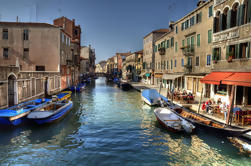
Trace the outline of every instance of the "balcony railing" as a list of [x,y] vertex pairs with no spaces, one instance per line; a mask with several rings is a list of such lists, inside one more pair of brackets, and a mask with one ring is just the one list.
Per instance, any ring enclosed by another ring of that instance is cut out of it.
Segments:
[[162,47],[158,49],[160,55],[165,55],[165,49],[166,48]]
[[235,28],[231,28],[231,29],[216,33],[213,35],[213,42],[218,42],[231,39],[238,38],[239,36],[239,30],[236,26]]
[[194,51],[194,45],[188,45],[190,46],[183,47],[181,48],[184,55],[187,56],[193,56],[194,54],[195,49]]
[[189,73],[192,72],[192,65],[188,64],[186,64],[185,66],[184,64],[185,73]]

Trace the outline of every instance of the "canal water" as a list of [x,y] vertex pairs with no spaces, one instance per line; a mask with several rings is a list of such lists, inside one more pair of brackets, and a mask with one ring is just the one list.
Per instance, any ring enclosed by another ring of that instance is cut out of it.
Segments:
[[142,102],[140,93],[136,91],[131,91],[125,92],[115,86],[116,85],[106,83],[104,78],[100,78],[88,86],[85,91],[79,94],[73,94],[72,98],[74,103],[74,107],[70,113],[61,121],[47,126],[29,126],[25,125],[11,129],[0,129],[0,165],[61,165],[84,165],[88,166],[109,165],[117,165],[121,166],[126,165],[130,166],[149,165],[153,166],[166,165],[250,165],[251,161],[249,157],[242,154],[223,137],[219,135],[215,135],[204,130],[199,130],[191,136],[183,134],[176,134],[168,132],[159,125],[153,113],[153,109],[149,107]]

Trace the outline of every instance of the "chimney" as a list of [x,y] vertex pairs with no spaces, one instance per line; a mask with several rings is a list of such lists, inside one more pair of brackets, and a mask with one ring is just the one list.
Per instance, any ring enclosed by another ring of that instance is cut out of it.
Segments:
[[16,22],[19,22],[18,17],[17,15],[16,20]]
[[206,2],[203,0],[199,0],[198,4],[197,2],[197,7],[198,7],[204,4]]

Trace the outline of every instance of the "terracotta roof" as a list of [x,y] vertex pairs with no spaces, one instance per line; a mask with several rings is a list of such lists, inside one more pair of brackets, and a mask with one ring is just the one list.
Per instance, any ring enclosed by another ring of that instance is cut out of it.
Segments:
[[171,30],[167,29],[157,29],[159,30],[155,30],[151,32],[144,37],[145,38],[151,34],[154,33],[167,33]]
[[0,22],[0,26],[31,26],[44,27],[48,27],[59,28],[56,26],[51,24],[45,23],[28,22]]
[[143,54],[143,50],[141,50],[134,53],[140,54]]

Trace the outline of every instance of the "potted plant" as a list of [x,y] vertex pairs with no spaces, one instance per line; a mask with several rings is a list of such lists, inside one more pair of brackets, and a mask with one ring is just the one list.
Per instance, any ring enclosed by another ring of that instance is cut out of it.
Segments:
[[227,56],[227,60],[228,62],[232,62],[232,60],[234,56],[234,52],[232,51],[228,53]]

